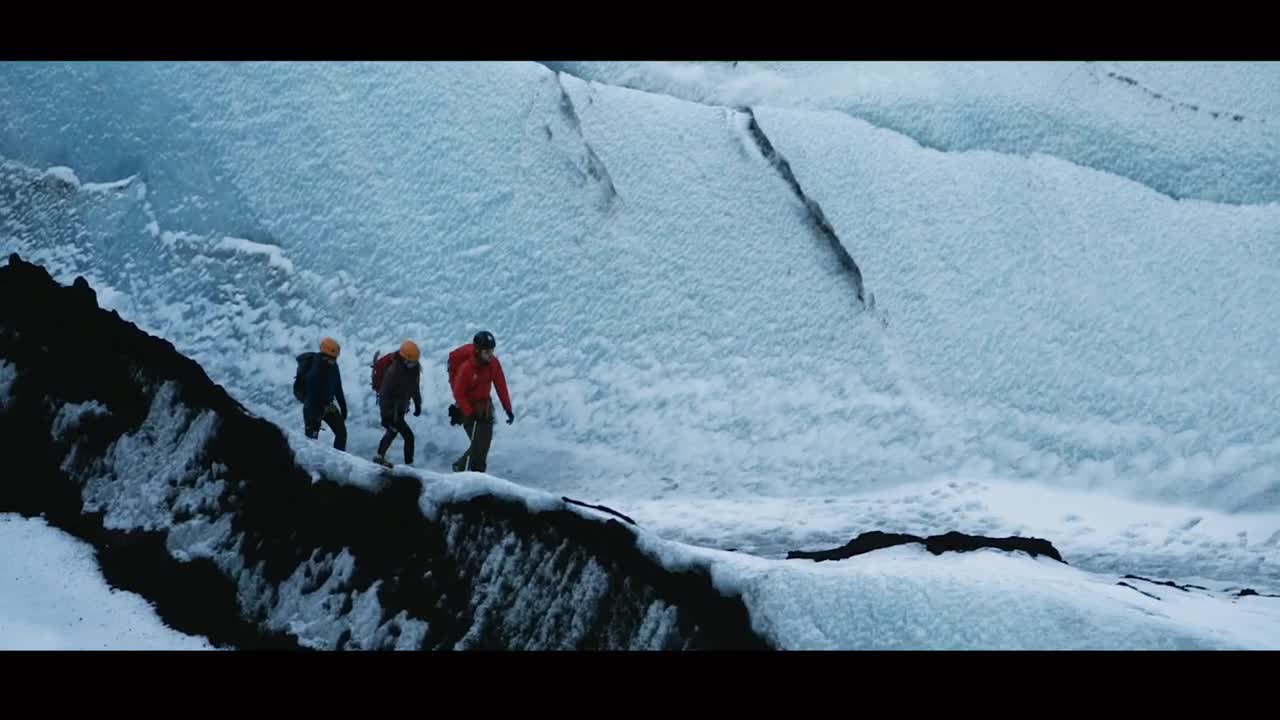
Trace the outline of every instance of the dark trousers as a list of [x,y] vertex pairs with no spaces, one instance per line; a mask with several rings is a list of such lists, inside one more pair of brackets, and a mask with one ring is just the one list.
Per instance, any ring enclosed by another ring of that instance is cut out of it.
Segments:
[[310,416],[304,408],[304,430],[306,435],[313,439],[318,438],[321,420],[325,423],[335,435],[334,448],[345,451],[347,439],[347,431],[339,409],[333,405],[329,405],[321,417]]
[[382,412],[382,426],[387,429],[378,446],[378,454],[385,456],[397,434],[403,435],[404,440],[404,462],[411,465],[414,459],[415,437],[405,420],[407,409],[396,408],[390,412]]
[[468,471],[485,472],[487,467],[487,457],[490,447],[495,423],[492,405],[485,410],[480,410],[477,414],[462,425],[463,429],[470,441],[468,449],[453,463],[453,470],[458,471]]

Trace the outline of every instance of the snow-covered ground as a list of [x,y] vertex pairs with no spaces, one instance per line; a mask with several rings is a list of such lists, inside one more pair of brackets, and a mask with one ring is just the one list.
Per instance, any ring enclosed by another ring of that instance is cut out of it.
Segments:
[[1280,566],[1277,562],[1277,546],[1280,542],[1280,518],[1274,513],[1226,513],[1187,506],[1145,503],[1100,494],[1050,488],[1034,484],[956,479],[937,481],[858,495],[790,498],[783,502],[773,498],[694,499],[682,504],[665,500],[636,500],[621,506],[630,517],[661,536],[682,538],[698,545],[737,550],[767,557],[784,557],[787,551],[825,549],[842,545],[858,533],[875,530],[926,535],[950,530],[988,536],[1017,535],[1049,539],[1072,565],[1101,572],[1149,574],[1153,576],[1249,585],[1262,592],[1280,593]]
[[[533,63],[117,64],[0,65],[0,248],[46,264],[64,283],[83,273],[105,304],[193,357],[253,411],[296,431],[301,415],[288,390],[295,356],[329,334],[342,340],[353,452],[368,457],[381,434],[367,383],[369,357],[412,336],[427,357],[418,467],[444,469],[465,440],[446,420],[445,354],[483,327],[495,331],[516,405],[517,424],[498,427],[489,469],[519,484],[615,507],[666,538],[777,557],[790,549],[834,546],[867,529],[1047,537],[1078,570],[1218,580],[1275,591],[1280,577],[1280,349],[1266,319],[1280,315],[1280,127],[1270,122],[1280,101],[1280,67],[1273,63],[1164,65],[1134,63],[562,64],[573,74],[642,89],[587,82]],[[876,308],[860,308],[847,273],[751,134],[746,106],[858,265]]]
[[592,80],[676,96],[696,102],[725,105],[836,111],[903,134],[928,147],[946,151],[987,150],[1023,156],[1040,153],[1135,180],[1171,197],[1200,199],[1237,204],[1268,203],[1280,199],[1280,178],[1270,162],[1280,146],[1280,62],[791,62],[688,63],[684,62],[550,62],[548,66]]
[[723,587],[740,587],[756,621],[784,647],[810,649],[1280,649],[1280,600],[1262,597],[1234,598],[1220,588],[1183,590],[1131,579],[1124,588],[1116,577],[1090,573],[1049,560],[988,550],[933,556],[916,544],[883,550],[839,562],[769,561],[741,556],[722,559]]
[[[782,649],[1280,649],[1280,598],[1238,595],[1239,585],[1196,578],[1196,587],[1170,588],[1158,578],[1130,579],[1122,566],[1111,572],[1091,572],[1046,558],[989,550],[933,556],[917,544],[890,548],[835,562],[767,559],[744,553],[684,544],[664,538],[670,528],[635,528],[642,549],[674,571],[694,566],[708,567],[718,590],[743,596],[756,630]],[[418,477],[425,487],[420,502],[423,512],[432,518],[443,503],[463,500],[484,493],[521,500],[533,511],[559,509],[608,520],[608,514],[561,503],[560,498],[480,473],[447,474],[402,468],[394,472]],[[296,433],[289,437],[302,464],[333,479],[374,490],[381,485],[381,470],[367,461],[315,445]],[[1004,499],[1013,505],[1025,504],[1030,498],[1007,495]],[[491,562],[501,562],[504,550],[495,547]],[[1051,513],[1044,509],[1030,518],[1032,524]],[[738,505],[733,509],[749,522],[754,519]],[[1206,521],[1215,530],[1216,517]]]
[[0,513],[0,650],[192,650],[213,649],[205,638],[182,634],[164,625],[151,606],[140,595],[111,588],[103,578],[91,546],[47,524],[44,520]]

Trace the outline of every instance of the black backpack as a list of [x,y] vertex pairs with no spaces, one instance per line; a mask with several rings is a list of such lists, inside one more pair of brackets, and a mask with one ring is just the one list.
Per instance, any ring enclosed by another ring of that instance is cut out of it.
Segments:
[[313,352],[308,352],[297,356],[297,369],[293,386],[293,393],[297,401],[305,404],[306,398],[306,379],[311,369],[314,360],[317,353]]

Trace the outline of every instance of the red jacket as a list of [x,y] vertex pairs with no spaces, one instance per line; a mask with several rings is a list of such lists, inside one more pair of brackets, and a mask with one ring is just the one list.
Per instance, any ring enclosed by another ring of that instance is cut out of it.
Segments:
[[450,378],[450,383],[455,401],[464,414],[473,415],[477,409],[490,405],[490,389],[496,385],[499,398],[505,411],[509,414],[513,412],[504,373],[499,358],[495,354],[488,363],[481,363],[476,359],[474,344],[469,343],[456,349],[450,353],[447,366]]

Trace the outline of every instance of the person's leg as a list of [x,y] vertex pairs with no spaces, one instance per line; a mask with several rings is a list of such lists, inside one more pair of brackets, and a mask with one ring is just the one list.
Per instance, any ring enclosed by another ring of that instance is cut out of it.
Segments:
[[326,425],[331,429],[335,436],[333,447],[339,450],[345,451],[347,439],[347,431],[339,410],[335,407],[331,406],[327,411],[323,419]]
[[459,472],[472,469],[468,465],[471,452],[472,437],[474,433],[476,422],[474,420],[462,424],[462,428],[468,439],[468,447],[462,454],[453,464],[453,470]]
[[494,426],[494,420],[491,414],[477,420],[471,446],[471,470],[484,473],[487,469],[487,455],[490,448]]
[[404,444],[404,458],[405,464],[412,464],[414,459],[415,442],[415,438],[414,434],[403,416],[398,421],[397,430],[403,436]]
[[375,460],[381,459],[385,461],[385,456],[398,432],[394,418],[394,408],[385,407],[380,404],[380,414],[381,424],[386,430],[379,444],[377,453]]
[[318,437],[320,426],[320,418],[311,416],[304,407],[303,411],[304,427],[304,433],[308,438],[315,439]]

